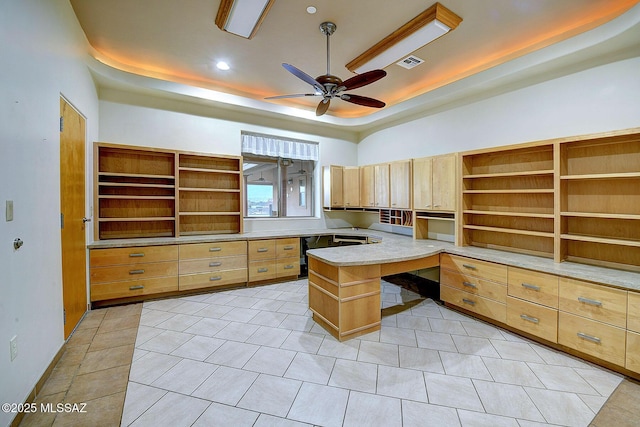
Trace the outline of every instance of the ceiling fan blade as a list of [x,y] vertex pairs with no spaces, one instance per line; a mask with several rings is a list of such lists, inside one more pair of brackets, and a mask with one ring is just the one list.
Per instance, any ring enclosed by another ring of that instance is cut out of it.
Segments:
[[325,91],[322,85],[319,84],[315,79],[299,69],[292,65],[283,62],[282,66],[288,71],[300,79],[306,82],[311,85],[320,93],[324,93]]
[[322,94],[318,94],[314,93],[312,94],[296,94],[284,95],[274,96],[263,98],[266,99],[276,99],[289,98],[304,97],[315,96],[319,96]]
[[385,107],[385,103],[376,99],[371,98],[357,95],[344,94],[340,95],[341,99],[346,101],[352,103],[368,107],[377,108],[381,108]]
[[324,114],[328,110],[330,103],[330,99],[328,98],[324,98],[318,105],[316,111],[316,116],[320,116]]
[[345,86],[345,90],[349,90],[361,87],[372,83],[379,80],[387,75],[386,71],[378,69],[379,70],[372,70],[355,76],[350,78],[343,82],[341,86]]

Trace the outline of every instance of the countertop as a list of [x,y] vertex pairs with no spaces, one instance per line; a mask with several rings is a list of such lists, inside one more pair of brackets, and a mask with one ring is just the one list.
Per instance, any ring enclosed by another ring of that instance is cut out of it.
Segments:
[[628,290],[640,291],[640,273],[600,267],[570,262],[555,263],[552,259],[503,251],[473,247],[458,247],[451,243],[433,240],[416,240],[411,237],[381,231],[364,229],[310,229],[305,232],[298,230],[276,230],[231,234],[157,238],[101,240],[87,245],[90,249],[214,242],[241,240],[249,240],[326,235],[346,235],[375,237],[383,241],[374,244],[334,247],[307,250],[307,255],[329,264],[337,266],[380,264],[417,259],[445,252],[451,254],[464,256],[481,260],[513,266],[575,279],[591,281]]

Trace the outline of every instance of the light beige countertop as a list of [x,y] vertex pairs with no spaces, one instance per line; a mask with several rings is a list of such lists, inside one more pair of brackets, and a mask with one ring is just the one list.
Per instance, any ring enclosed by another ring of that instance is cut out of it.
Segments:
[[87,246],[91,249],[199,243],[245,240],[254,240],[278,238],[330,235],[372,236],[383,240],[379,243],[364,245],[342,246],[307,250],[308,255],[328,264],[340,266],[380,264],[418,259],[443,252],[513,266],[575,279],[591,281],[629,290],[640,291],[640,273],[600,267],[570,262],[555,263],[552,259],[503,251],[473,247],[458,247],[451,243],[433,240],[416,240],[411,237],[374,230],[360,229],[310,229],[305,232],[298,230],[276,230],[235,234],[189,236],[176,238],[171,237],[161,238],[100,240]]

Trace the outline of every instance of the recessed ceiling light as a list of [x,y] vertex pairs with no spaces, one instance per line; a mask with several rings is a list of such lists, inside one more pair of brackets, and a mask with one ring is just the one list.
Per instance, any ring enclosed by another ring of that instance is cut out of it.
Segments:
[[227,63],[223,61],[219,61],[216,65],[217,68],[225,71],[230,69],[230,67]]
[[317,10],[316,7],[312,6],[308,6],[306,9],[309,14],[315,14]]

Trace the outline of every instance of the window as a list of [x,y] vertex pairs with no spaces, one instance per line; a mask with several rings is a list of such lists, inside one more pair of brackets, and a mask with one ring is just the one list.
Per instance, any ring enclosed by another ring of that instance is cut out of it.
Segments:
[[304,217],[313,216],[313,178],[315,167],[315,162],[311,161],[284,159],[280,158],[254,157],[245,156],[243,170],[246,200],[245,205],[245,217]]
[[247,132],[242,132],[242,153],[244,157],[243,172],[246,198],[244,217],[308,217],[314,215],[314,196],[313,192],[314,184],[315,167],[319,157],[319,147],[318,143]]

